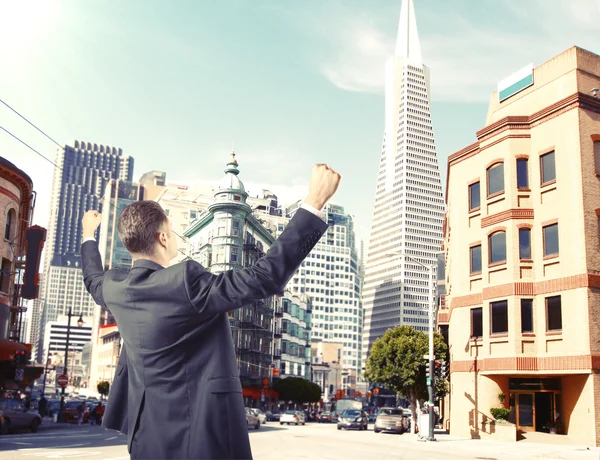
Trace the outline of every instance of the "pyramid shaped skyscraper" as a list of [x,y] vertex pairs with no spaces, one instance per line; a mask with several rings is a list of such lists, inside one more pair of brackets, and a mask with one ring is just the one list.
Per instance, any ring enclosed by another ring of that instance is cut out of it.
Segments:
[[368,250],[363,290],[364,320],[363,347],[363,364],[374,341],[383,335],[388,328],[400,325],[409,325],[424,331],[428,330],[429,277],[427,269],[414,261],[427,265],[437,263],[436,252],[440,251],[445,205],[430,113],[430,71],[423,63],[412,0],[404,0],[401,9],[397,42],[394,56],[387,60],[385,70],[385,127],[377,181],[371,233]]

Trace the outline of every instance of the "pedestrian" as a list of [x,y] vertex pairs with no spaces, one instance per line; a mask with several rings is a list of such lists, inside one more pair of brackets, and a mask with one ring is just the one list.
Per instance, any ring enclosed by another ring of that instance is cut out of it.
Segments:
[[85,410],[85,401],[82,401],[77,407],[78,422],[78,426],[81,426],[83,422]]
[[38,404],[38,411],[41,417],[45,417],[47,414],[47,400],[43,394]]
[[[105,427],[126,429],[131,459],[252,459],[240,379],[227,312],[280,293],[328,227],[321,210],[338,189],[340,175],[325,165],[314,165],[307,198],[267,253],[250,267],[213,274],[192,259],[170,266],[170,262],[177,254],[177,241],[172,229],[172,223],[156,201],[137,201],[126,207],[118,218],[118,233],[121,241],[131,254],[133,263],[130,271],[111,270],[104,272],[102,260],[94,235],[102,219],[101,214],[91,209],[83,217],[82,265],[85,286],[97,303],[112,312],[124,342],[105,415]],[[214,223],[233,236],[232,229],[244,228],[244,218],[234,215]],[[237,187],[235,194],[244,203],[247,195]],[[226,193],[234,182],[228,179],[222,190]],[[246,235],[236,234],[230,239],[234,243]],[[114,396],[122,404],[112,407]],[[165,407],[178,409],[164,411]]]
[[96,413],[98,406],[95,406],[89,415],[89,420],[90,426],[94,426],[96,422]]
[[102,418],[104,414],[104,410],[105,410],[103,405],[101,401],[95,408],[95,416],[94,414],[95,421],[97,425],[101,425],[102,422]]

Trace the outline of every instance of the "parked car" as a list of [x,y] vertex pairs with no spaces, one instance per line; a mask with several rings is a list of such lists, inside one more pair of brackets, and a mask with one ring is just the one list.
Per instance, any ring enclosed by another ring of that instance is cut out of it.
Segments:
[[267,420],[267,417],[265,413],[259,409],[255,408],[254,408],[250,410],[254,416],[258,418],[261,424],[265,424]]
[[340,430],[343,428],[347,429],[352,428],[357,428],[360,430],[368,430],[368,415],[365,411],[359,410],[350,409],[342,412],[337,423],[337,429]]
[[260,429],[260,420],[254,415],[253,414],[250,408],[245,408],[247,424],[248,428],[252,427],[256,430]]
[[378,433],[382,431],[401,434],[407,431],[408,422],[402,410],[394,407],[387,408],[381,408],[377,415],[373,432]]
[[305,425],[305,418],[303,412],[293,410],[289,410],[281,415],[280,420],[280,425],[286,423],[289,425],[293,423],[296,425],[300,424]]
[[276,412],[266,411],[267,421],[279,421],[280,419],[280,415],[282,415],[278,412]]
[[320,423],[332,423],[335,419],[332,413],[328,411],[324,411],[320,413],[319,412],[318,421]]
[[[77,423],[79,418],[78,408],[84,400],[70,400],[66,401],[65,408],[65,413],[64,422],[73,422]],[[87,423],[89,419],[89,415],[88,408],[84,406],[83,423]]]
[[32,433],[38,432],[38,426],[42,423],[42,419],[37,411],[25,408],[25,405],[20,401],[7,398],[0,398],[0,409],[4,420],[2,424],[6,426],[1,428],[7,432],[13,429],[29,428]]

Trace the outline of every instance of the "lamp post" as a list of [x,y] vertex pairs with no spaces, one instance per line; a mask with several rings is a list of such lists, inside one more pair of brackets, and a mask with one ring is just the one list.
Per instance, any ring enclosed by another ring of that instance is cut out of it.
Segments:
[[[65,362],[63,371],[63,375],[68,375],[68,354],[70,334],[72,311],[70,306],[68,313],[68,318],[67,333],[65,349]],[[82,327],[84,323],[81,313],[77,322],[78,327]],[[66,387],[66,385],[62,387],[61,393],[64,397]]]
[[425,264],[406,254],[398,252],[387,254],[390,256],[397,256],[408,259],[428,270],[429,276],[429,295],[428,301],[429,331],[428,335],[429,343],[428,363],[429,369],[429,378],[427,383],[429,402],[428,401],[429,424],[429,434],[427,440],[431,441],[435,441],[434,430],[434,400],[435,396],[434,375],[435,366],[434,345],[434,301],[435,297],[434,292],[435,287],[434,280],[434,271],[436,264]]

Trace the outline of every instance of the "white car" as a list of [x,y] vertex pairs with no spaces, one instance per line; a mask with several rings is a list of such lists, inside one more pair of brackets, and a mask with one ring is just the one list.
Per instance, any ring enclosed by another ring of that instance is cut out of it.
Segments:
[[287,423],[288,425],[292,424],[292,423],[296,425],[300,424],[305,425],[305,420],[304,413],[300,411],[289,410],[281,415],[280,420],[280,425]]
[[265,424],[267,420],[267,417],[265,413],[259,409],[254,408],[252,409],[251,410],[252,414],[259,419],[261,424]]

